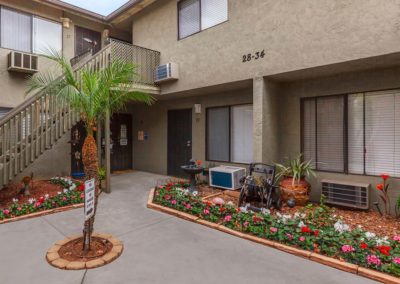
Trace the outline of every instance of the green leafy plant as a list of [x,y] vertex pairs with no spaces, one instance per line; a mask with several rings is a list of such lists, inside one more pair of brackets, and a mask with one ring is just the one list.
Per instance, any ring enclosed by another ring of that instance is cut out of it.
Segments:
[[102,181],[106,179],[106,169],[102,167],[100,167],[98,171],[98,176],[100,181]]
[[276,163],[276,166],[278,170],[277,178],[286,177],[292,177],[292,185],[295,185],[295,183],[299,184],[301,179],[308,176],[316,176],[311,160],[307,161],[303,161],[302,156],[302,154],[299,154],[296,158],[292,159],[286,159],[288,160],[286,164],[282,164]]

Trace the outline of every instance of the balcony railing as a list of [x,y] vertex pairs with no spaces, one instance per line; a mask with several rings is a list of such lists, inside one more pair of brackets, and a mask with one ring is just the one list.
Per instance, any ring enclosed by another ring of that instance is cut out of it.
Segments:
[[[156,68],[160,63],[160,52],[116,40],[111,40],[104,48],[94,55],[93,55],[91,59],[87,61],[88,57],[92,53],[88,52],[71,59],[71,64],[77,69],[89,66],[91,68],[100,69],[106,67],[110,62],[117,61],[121,61],[134,64],[136,68],[136,73],[133,77],[133,81],[138,84],[153,86],[156,85],[154,81]],[[79,66],[82,62],[86,62],[81,66]]]

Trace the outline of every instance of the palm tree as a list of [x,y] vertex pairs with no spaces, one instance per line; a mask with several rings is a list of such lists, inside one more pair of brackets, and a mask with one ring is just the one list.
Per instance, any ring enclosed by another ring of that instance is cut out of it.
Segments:
[[118,61],[113,62],[103,69],[97,70],[92,70],[88,68],[84,68],[77,73],[73,69],[68,61],[58,52],[52,50],[45,57],[55,62],[61,69],[62,77],[56,77],[52,71],[37,73],[30,77],[28,81],[28,87],[27,94],[36,91],[43,91],[49,94],[57,97],[61,100],[69,104],[73,110],[79,112],[87,133],[82,149],[82,159],[85,170],[86,179],[90,179],[95,178],[96,182],[95,207],[94,216],[85,222],[83,235],[84,239],[84,244],[83,248],[84,252],[90,251],[90,242],[95,216],[97,209],[97,201],[99,194],[97,147],[93,134],[93,129],[98,121],[104,121],[107,112],[110,115],[114,112],[121,110],[127,103],[132,101],[141,102],[150,105],[156,100],[150,95],[132,91],[134,86],[131,79],[135,76],[135,69],[134,65]]

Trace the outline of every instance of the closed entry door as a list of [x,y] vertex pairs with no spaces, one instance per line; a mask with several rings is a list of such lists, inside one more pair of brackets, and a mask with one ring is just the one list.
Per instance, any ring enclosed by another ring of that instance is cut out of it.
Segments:
[[111,142],[112,146],[111,151],[111,171],[118,171],[132,169],[132,156],[133,152],[132,145],[132,118],[130,114],[114,114],[112,117],[110,126],[111,134]]
[[185,176],[185,173],[182,171],[181,166],[187,164],[191,158],[192,152],[192,109],[185,109],[183,110],[172,110],[168,111],[168,167],[167,169],[168,175],[180,177]]

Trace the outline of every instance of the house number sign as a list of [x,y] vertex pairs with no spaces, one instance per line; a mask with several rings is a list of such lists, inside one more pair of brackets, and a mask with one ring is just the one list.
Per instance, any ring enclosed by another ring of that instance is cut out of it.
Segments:
[[253,53],[249,53],[242,56],[242,62],[248,62],[253,60],[257,60],[265,57],[265,50],[260,50],[262,51],[257,51]]

